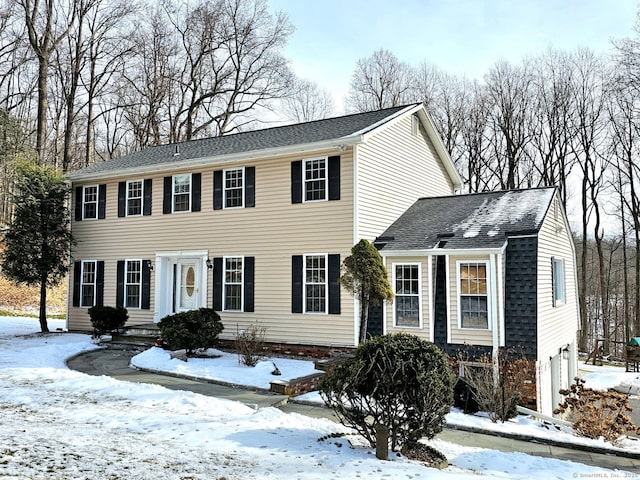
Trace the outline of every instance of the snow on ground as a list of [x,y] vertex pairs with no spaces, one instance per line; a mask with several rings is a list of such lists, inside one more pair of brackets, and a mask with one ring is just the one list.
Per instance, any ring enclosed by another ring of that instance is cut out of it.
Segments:
[[[432,444],[447,456],[452,466],[442,471],[428,469],[421,464],[395,455],[388,463],[377,460],[372,449],[361,447],[352,448],[346,440],[339,438],[318,442],[319,438],[329,433],[345,431],[343,427],[328,420],[283,413],[273,408],[254,410],[239,403],[207,397],[188,392],[176,392],[157,386],[118,381],[108,377],[94,377],[68,370],[64,365],[64,358],[95,347],[87,335],[65,334],[37,335],[37,320],[0,317],[0,477],[8,479],[168,479],[197,480],[370,478],[417,479],[515,478],[613,478],[617,475],[632,475],[560,460],[460,446],[435,439]],[[51,320],[50,327],[62,326]]]
[[636,396],[640,395],[640,373],[636,372],[626,372],[624,368],[613,366],[600,366],[588,365],[580,362],[579,367],[581,371],[582,377],[585,381],[585,386],[599,390],[603,390],[614,389],[619,392]]

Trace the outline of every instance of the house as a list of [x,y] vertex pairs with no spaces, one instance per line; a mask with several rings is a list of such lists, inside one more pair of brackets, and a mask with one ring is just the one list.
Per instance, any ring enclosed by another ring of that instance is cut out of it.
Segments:
[[[91,330],[87,308],[101,304],[127,307],[130,325],[155,322],[172,313],[207,306],[218,311],[226,328],[220,337],[233,339],[237,333],[256,321],[265,327],[267,340],[274,343],[341,348],[357,345],[359,316],[354,298],[339,286],[340,265],[358,239],[381,240],[388,229],[424,197],[459,198],[455,196],[462,183],[422,104],[416,104],[310,122],[147,148],[118,159],[96,164],[71,174],[75,211],[71,229],[75,238],[67,320],[69,330]],[[391,303],[381,312],[385,331],[402,329],[431,338],[431,291],[437,285],[426,277],[434,254],[415,250],[415,257],[405,257],[388,242],[381,251],[389,261],[423,262],[425,266],[420,325],[403,327],[395,321]],[[451,342],[486,344],[486,336],[464,331]],[[566,344],[551,339],[555,350]],[[495,248],[478,255],[498,255]]]
[[375,332],[410,331],[438,345],[450,355],[468,354],[471,359],[486,353],[495,356],[499,348],[505,348],[513,355],[530,360],[534,400],[540,412],[550,414],[560,401],[559,389],[568,387],[577,372],[577,354],[578,306],[574,243],[556,187],[425,198],[419,199],[375,241],[391,277],[396,299],[370,321],[369,329]]

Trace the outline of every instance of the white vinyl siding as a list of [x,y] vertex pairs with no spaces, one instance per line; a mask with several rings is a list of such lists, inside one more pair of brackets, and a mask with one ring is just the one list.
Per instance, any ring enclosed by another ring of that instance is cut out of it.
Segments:
[[[577,301],[575,258],[572,236],[564,220],[559,200],[556,194],[542,224],[538,237],[537,287],[538,321],[538,358],[547,359],[555,356],[563,345],[572,344],[576,342],[576,333],[579,327],[579,317]],[[564,302],[557,302],[554,307],[553,268],[553,262],[555,258],[562,259],[564,274]]]
[[363,238],[371,241],[381,234],[420,197],[450,195],[454,193],[453,185],[436,150],[423,128],[419,128],[417,136],[412,133],[412,116],[406,116],[398,121],[363,144],[357,146],[357,190],[358,194],[357,213],[357,222],[354,243]]
[[[160,321],[156,314],[156,276],[161,269],[162,260],[156,258],[156,252],[205,251],[204,259],[228,256],[253,256],[255,260],[254,298],[255,312],[219,312],[226,328],[219,337],[233,340],[237,331],[259,320],[265,326],[268,340],[288,343],[354,346],[354,297],[341,288],[341,314],[321,316],[291,313],[291,254],[326,252],[340,254],[342,259],[350,255],[353,244],[353,184],[351,151],[339,152],[334,150],[317,152],[317,157],[328,157],[340,154],[341,201],[310,202],[302,209],[291,204],[291,192],[287,184],[291,174],[291,161],[300,160],[300,155],[263,158],[256,164],[243,159],[224,168],[255,166],[260,188],[256,188],[256,208],[217,210],[206,208],[188,215],[163,215],[158,210],[152,215],[139,217],[132,223],[117,219],[117,184],[122,178],[99,183],[107,183],[106,220],[99,222],[72,222],[73,235],[80,240],[74,247],[73,258],[99,258],[105,261],[104,305],[116,305],[116,262],[128,258],[152,259],[157,265],[151,275],[151,310],[130,310],[129,324]],[[162,184],[164,177],[184,173],[202,173],[202,205],[213,205],[213,175],[203,174],[217,168],[213,166],[198,170],[191,167],[147,176],[156,184]],[[86,309],[70,307],[68,324],[72,329],[92,330]],[[209,269],[208,291],[202,293],[211,307],[213,296],[213,276]],[[152,192],[152,204],[163,205],[163,188],[155,188]]]

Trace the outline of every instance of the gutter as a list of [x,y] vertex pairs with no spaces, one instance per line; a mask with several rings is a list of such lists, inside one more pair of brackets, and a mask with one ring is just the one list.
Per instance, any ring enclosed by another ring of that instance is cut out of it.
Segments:
[[321,150],[333,150],[344,151],[345,147],[352,146],[364,142],[363,135],[350,135],[350,136],[302,145],[298,144],[291,146],[241,152],[224,155],[192,158],[183,161],[172,159],[151,165],[144,165],[115,169],[111,169],[85,173],[79,172],[70,174],[66,177],[73,182],[95,180],[106,178],[128,177],[134,174],[145,174],[172,171],[179,169],[189,169],[222,165],[238,161],[244,161],[272,157],[315,152]]

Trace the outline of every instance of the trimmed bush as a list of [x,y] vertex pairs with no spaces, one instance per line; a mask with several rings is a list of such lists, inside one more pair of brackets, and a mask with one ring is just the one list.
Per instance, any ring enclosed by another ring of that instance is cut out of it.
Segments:
[[240,363],[246,366],[255,367],[263,356],[264,350],[266,331],[266,327],[257,323],[249,325],[244,331],[238,333],[236,337],[236,347]]
[[93,337],[97,338],[104,334],[110,333],[123,327],[128,319],[128,311],[124,308],[120,307],[100,306],[92,306],[88,311],[93,328]]
[[174,350],[185,349],[188,356],[193,355],[196,349],[205,349],[213,347],[219,335],[224,328],[220,317],[213,309],[207,308],[201,308],[197,310],[191,310],[170,315],[163,318],[158,325],[164,343],[168,344],[170,348]]
[[438,347],[413,335],[403,334],[376,336],[356,349],[353,356],[338,365],[324,376],[320,383],[321,395],[329,407],[333,409],[343,425],[354,429],[366,439],[372,447],[376,447],[376,426],[387,427],[392,450],[397,450],[406,444],[412,444],[424,437],[431,438],[441,431],[445,423],[445,417],[453,402],[453,391],[455,379],[445,355]]

